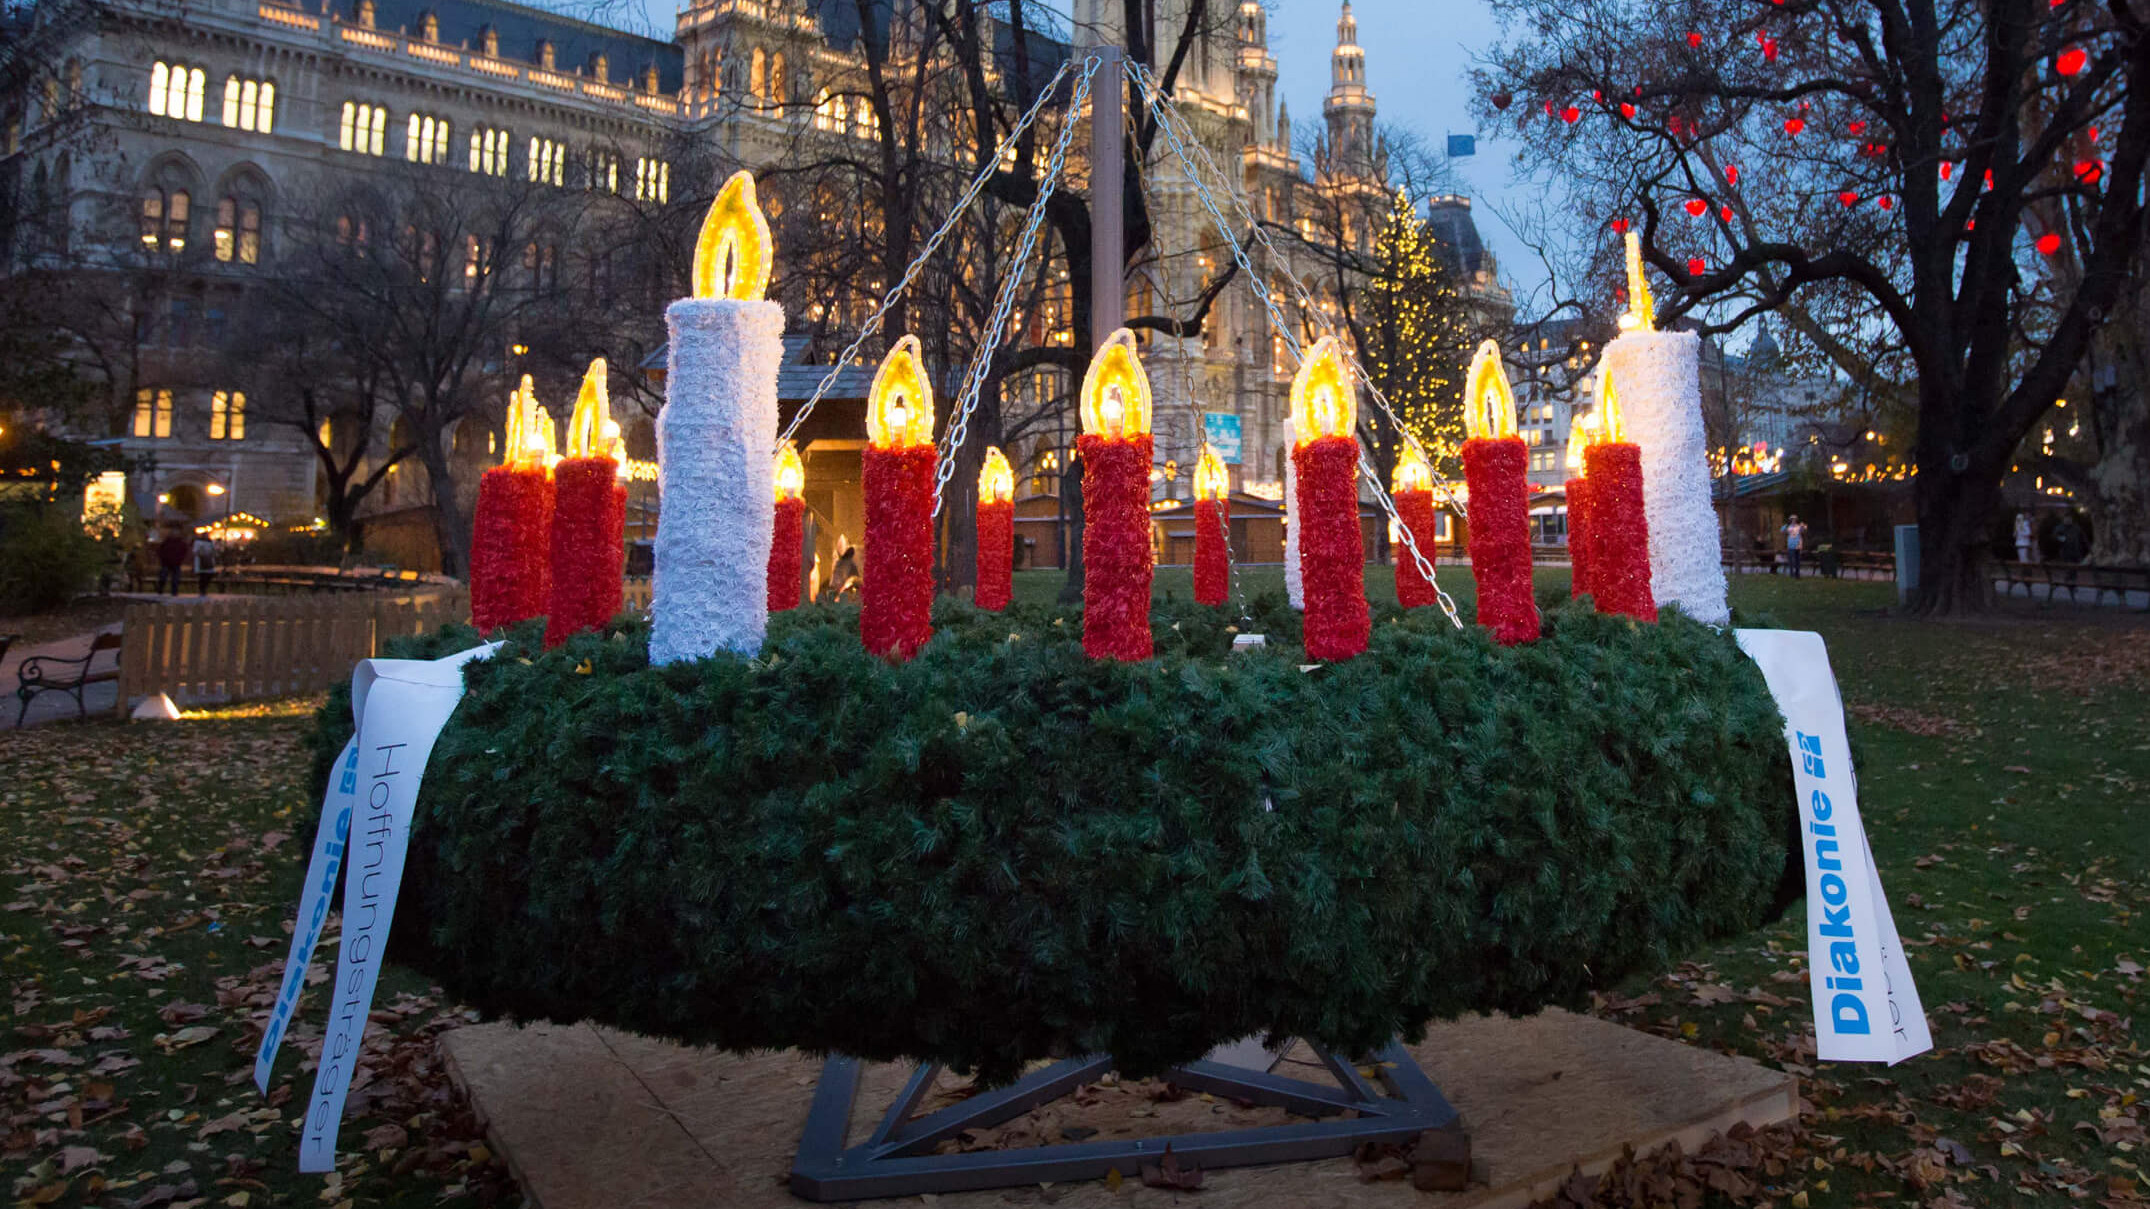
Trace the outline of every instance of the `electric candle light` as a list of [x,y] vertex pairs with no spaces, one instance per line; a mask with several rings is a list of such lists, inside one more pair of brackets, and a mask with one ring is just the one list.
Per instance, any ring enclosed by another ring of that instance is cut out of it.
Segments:
[[767,573],[774,522],[774,451],[777,432],[776,374],[782,354],[783,308],[763,298],[771,272],[771,239],[748,172],[730,177],[707,214],[694,253],[691,297],[673,302],[665,311],[670,338],[667,401],[657,419],[661,511],[653,550],[651,660],[660,664],[708,657],[721,649],[751,656],[760,650],[767,628]]
[[1150,431],[1152,394],[1133,333],[1124,327],[1112,333],[1099,348],[1087,369],[1080,398],[1082,432],[1077,443],[1083,462],[1085,591],[1083,648],[1090,657],[1136,661],[1152,656],[1149,609],[1154,573],[1149,506],[1153,438]]
[[931,635],[933,508],[937,454],[933,443],[934,403],[917,336],[906,335],[887,353],[871,385],[866,416],[869,442],[863,453],[862,478],[865,518],[861,576],[861,636],[868,651],[899,660],[908,659]]
[[1589,484],[1591,515],[1592,592],[1598,612],[1623,614],[1647,621],[1656,621],[1657,610],[1652,594],[1652,570],[1641,449],[1627,441],[1618,388],[1609,368],[1601,367],[1598,384],[1597,421],[1584,452],[1585,474]]
[[1654,603],[1660,608],[1676,602],[1688,616],[1715,626],[1729,621],[1717,518],[1713,507],[1700,393],[1698,333],[1654,331],[1638,236],[1629,233],[1627,251],[1631,315],[1622,320],[1623,333],[1604,349],[1603,368],[1619,385],[1626,439],[1639,448]]
[[771,548],[768,563],[768,608],[771,613],[797,608],[802,598],[803,528],[805,505],[803,499],[804,475],[803,465],[794,444],[786,440],[777,455],[774,472],[774,515]]
[[471,563],[472,624],[483,634],[540,615],[547,607],[549,591],[549,549],[554,497],[553,481],[548,468],[554,447],[551,417],[537,403],[531,378],[524,375],[507,408],[504,464],[483,474],[474,511]]
[[556,646],[573,633],[600,628],[620,611],[623,590],[625,493],[616,480],[621,466],[603,432],[609,408],[605,359],[597,358],[589,365],[570,419],[565,456],[553,466],[554,497],[550,541],[550,583],[546,647]]
[[976,546],[974,602],[982,608],[997,612],[1005,608],[1012,598],[1014,480],[1011,466],[999,447],[989,447],[980,471],[975,520]]
[[1409,535],[1409,543],[1400,542],[1394,553],[1396,587],[1399,603],[1407,609],[1435,603],[1438,598],[1434,584],[1419,570],[1417,560],[1410,554],[1412,542],[1431,564],[1435,558],[1437,523],[1432,488],[1431,468],[1417,448],[1407,442],[1398,460],[1392,479],[1391,494],[1403,532]]
[[1205,444],[1194,470],[1195,522],[1194,592],[1197,602],[1206,605],[1222,605],[1229,595],[1229,559],[1227,549],[1229,515],[1228,470],[1215,449]]
[[[1571,566],[1571,599],[1577,599],[1592,592],[1591,579],[1593,533],[1590,517],[1590,485],[1585,475],[1585,449],[1594,438],[1596,421],[1595,414],[1574,416],[1565,456],[1566,467],[1571,476],[1565,481],[1565,496],[1567,504],[1567,537]],[[1601,391],[1605,375],[1600,372]]]
[[1359,445],[1355,433],[1355,388],[1335,337],[1325,336],[1313,346],[1295,377],[1290,392],[1290,411],[1295,439],[1291,457],[1297,473],[1296,525],[1300,526],[1300,555],[1305,606],[1304,643],[1310,659],[1347,660],[1364,651],[1371,630],[1364,590],[1364,544],[1359,522],[1356,482]]
[[1541,624],[1533,594],[1528,514],[1528,449],[1517,434],[1515,404],[1497,343],[1489,339],[1479,346],[1469,371],[1464,404],[1467,439],[1462,448],[1468,491],[1469,551],[1478,592],[1478,621],[1492,629],[1496,640],[1506,646],[1537,639]]

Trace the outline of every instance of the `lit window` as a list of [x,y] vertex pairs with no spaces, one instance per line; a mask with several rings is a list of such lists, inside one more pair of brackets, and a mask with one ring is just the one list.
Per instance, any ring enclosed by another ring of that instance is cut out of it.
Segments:
[[202,121],[205,76],[202,69],[158,61],[153,64],[150,90],[148,100],[150,112],[154,115],[195,122]]
[[413,113],[408,117],[406,139],[406,159],[410,162],[429,164],[445,164],[448,160],[450,125],[447,119]]
[[215,258],[221,262],[258,263],[260,247],[260,209],[258,204],[250,200],[227,196],[219,200],[214,241]]
[[616,153],[601,148],[593,147],[588,151],[588,188],[615,194],[619,192],[620,158]]
[[343,105],[339,134],[339,145],[342,150],[376,156],[384,155],[385,133],[388,115],[385,107],[366,103],[346,101]]
[[533,182],[549,183],[557,186],[564,184],[565,149],[563,145],[551,139],[534,136],[529,140],[529,152],[527,164],[528,179]]
[[245,433],[245,415],[246,399],[243,392],[219,390],[212,393],[209,438],[213,440],[243,440]]
[[183,252],[186,243],[190,205],[190,195],[184,190],[166,190],[153,186],[145,190],[141,199],[141,240],[147,248],[157,249],[161,241],[171,253]]
[[168,438],[171,434],[173,399],[170,389],[141,389],[136,392],[132,429],[132,435],[139,438]]
[[504,176],[507,170],[511,137],[508,131],[487,127],[474,129],[470,137],[468,166],[470,171],[495,176]]
[[637,163],[636,199],[656,202],[662,204],[668,201],[669,166],[667,162],[646,157],[639,157]]
[[264,133],[272,131],[275,87],[271,82],[246,79],[235,74],[227,77],[224,88],[222,119],[225,126]]

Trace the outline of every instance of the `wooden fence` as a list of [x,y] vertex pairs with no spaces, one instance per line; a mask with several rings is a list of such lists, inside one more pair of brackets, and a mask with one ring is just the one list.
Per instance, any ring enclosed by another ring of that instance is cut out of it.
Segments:
[[188,603],[136,603],[125,610],[117,708],[123,717],[133,701],[162,692],[181,705],[219,703],[311,693],[348,679],[357,661],[377,655],[385,642],[469,619],[469,594],[459,586],[404,593],[279,597]]

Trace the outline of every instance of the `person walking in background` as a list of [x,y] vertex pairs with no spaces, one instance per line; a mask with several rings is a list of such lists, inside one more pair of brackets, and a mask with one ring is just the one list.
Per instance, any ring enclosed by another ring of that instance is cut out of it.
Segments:
[[2083,562],[2087,554],[2087,543],[2086,534],[2072,512],[2064,513],[2055,527],[2053,535],[2056,545],[2056,557],[2059,562],[2072,564]]
[[206,534],[196,536],[191,548],[192,559],[198,582],[198,595],[205,597],[217,570],[218,546]]
[[177,527],[171,527],[156,546],[158,569],[155,593],[177,595],[180,590],[183,575],[192,545]]
[[2018,561],[2022,563],[2030,563],[2036,561],[2035,528],[2030,514],[2026,511],[2019,511],[2015,516],[2013,532]]
[[1807,527],[1796,514],[1791,514],[1782,529],[1786,544],[1788,573],[1792,579],[1800,578],[1802,554]]

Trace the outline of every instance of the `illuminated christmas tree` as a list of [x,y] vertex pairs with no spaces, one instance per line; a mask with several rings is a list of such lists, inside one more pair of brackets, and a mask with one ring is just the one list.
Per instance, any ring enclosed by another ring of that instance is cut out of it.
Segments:
[[[1458,452],[1464,438],[1461,399],[1464,374],[1473,345],[1473,311],[1458,286],[1457,274],[1441,256],[1428,223],[1400,198],[1388,214],[1373,250],[1375,266],[1362,292],[1365,310],[1363,364],[1411,434],[1424,446],[1438,474],[1460,478]],[[1394,449],[1385,449],[1383,463],[1393,463]]]

